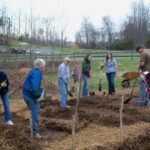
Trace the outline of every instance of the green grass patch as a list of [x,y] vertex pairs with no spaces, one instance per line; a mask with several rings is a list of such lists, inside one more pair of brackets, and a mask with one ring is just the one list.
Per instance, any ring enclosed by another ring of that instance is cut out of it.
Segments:
[[[118,57],[116,58],[118,65],[118,75],[116,79],[115,86],[116,84],[116,89],[120,89],[121,87],[121,81],[123,80],[122,75],[123,73],[133,71],[137,72],[138,68],[139,61],[139,57],[135,57],[132,61],[130,57]],[[103,62],[105,58],[93,58],[92,61],[91,65],[92,71],[92,85],[94,90],[98,90],[99,81],[100,75],[100,69],[99,64]],[[103,70],[101,75],[102,81],[102,88],[106,90],[108,89],[106,75],[105,70]],[[45,76],[45,79],[53,81],[57,83],[57,72],[56,74]],[[82,59],[76,59],[76,60],[78,64],[78,66],[80,69],[81,70]],[[70,87],[72,84],[72,79],[70,79]],[[89,82],[89,88],[90,86],[90,80]],[[71,68],[70,69],[71,71]]]

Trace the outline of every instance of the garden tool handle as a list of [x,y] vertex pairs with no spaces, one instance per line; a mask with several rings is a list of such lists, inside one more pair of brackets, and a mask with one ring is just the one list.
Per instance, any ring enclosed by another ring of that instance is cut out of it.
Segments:
[[75,112],[78,112],[79,103],[81,95],[81,91],[82,83],[82,76],[83,78],[82,74],[79,81],[78,89],[78,93],[76,94],[78,94],[76,107],[75,110]]
[[41,88],[44,89],[45,89],[45,84],[44,79],[42,79],[41,84]]
[[92,82],[92,78],[90,78],[90,87],[92,91],[93,89]]
[[[131,97],[132,96],[136,83],[138,79],[138,76],[135,80],[131,93]],[[138,66],[138,74],[140,70],[140,69]]]

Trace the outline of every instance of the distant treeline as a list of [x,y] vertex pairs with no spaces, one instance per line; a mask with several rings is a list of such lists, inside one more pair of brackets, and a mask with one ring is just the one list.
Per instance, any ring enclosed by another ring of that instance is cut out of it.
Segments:
[[55,20],[55,16],[44,17],[40,16],[35,16],[33,9],[27,14],[19,10],[14,14],[10,17],[7,7],[3,7],[0,11],[0,45],[6,45],[10,44],[10,40],[13,39],[30,43],[44,45],[49,45],[63,47],[67,47],[97,49],[112,49],[121,50],[132,49],[139,43],[145,45],[148,49],[150,46],[150,10],[148,4],[146,5],[143,0],[137,0],[131,4],[131,9],[128,16],[120,23],[121,25],[120,29],[117,29],[110,16],[105,16],[98,19],[102,21],[99,27],[95,27],[91,21],[86,16],[82,22],[79,30],[75,36],[75,43],[68,41],[66,33],[67,23],[62,26],[61,31],[58,30]]
[[144,0],[138,0],[132,3],[130,13],[121,24],[121,28],[119,31],[115,30],[115,25],[112,20],[110,16],[104,16],[102,19],[101,27],[97,28],[89,21],[89,19],[85,17],[82,22],[80,29],[76,34],[76,42],[80,47],[84,48],[88,48],[117,49],[122,50],[129,49],[133,49],[138,43],[143,44],[147,47],[150,47],[150,10],[148,5],[144,4]]

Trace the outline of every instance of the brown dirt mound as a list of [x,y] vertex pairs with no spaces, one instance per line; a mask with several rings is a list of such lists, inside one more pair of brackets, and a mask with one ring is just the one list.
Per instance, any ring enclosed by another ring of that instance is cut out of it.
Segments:
[[149,143],[150,139],[150,134],[148,133],[143,134],[145,135],[141,135],[137,137],[136,137],[133,139],[129,139],[125,140],[123,145],[119,146],[120,147],[115,149],[118,150],[150,150],[150,141]]
[[6,127],[8,126],[1,126],[0,129],[0,149],[3,150],[21,150],[19,149],[24,150],[36,150],[41,149],[41,146],[35,141],[31,139],[26,135],[25,136],[25,132],[24,134],[21,129],[16,126],[12,126]]
[[59,94],[59,89],[57,83],[55,83],[52,81],[47,81],[44,83],[46,90],[46,94],[56,95]]
[[10,85],[9,90],[10,88],[10,94],[12,91],[12,94],[10,95],[12,99],[20,98],[21,96],[21,91],[23,83],[30,69],[31,68],[23,68],[19,70],[14,71],[16,70],[9,70],[8,74]]

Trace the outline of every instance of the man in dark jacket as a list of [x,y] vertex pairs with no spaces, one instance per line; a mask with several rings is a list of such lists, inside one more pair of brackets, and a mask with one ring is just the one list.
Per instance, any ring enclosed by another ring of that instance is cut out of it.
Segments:
[[9,98],[8,94],[9,88],[8,90],[9,83],[6,73],[5,73],[2,71],[0,71],[0,94],[3,104],[4,108],[5,120],[7,125],[14,125],[12,121],[11,120],[11,114],[9,106]]

